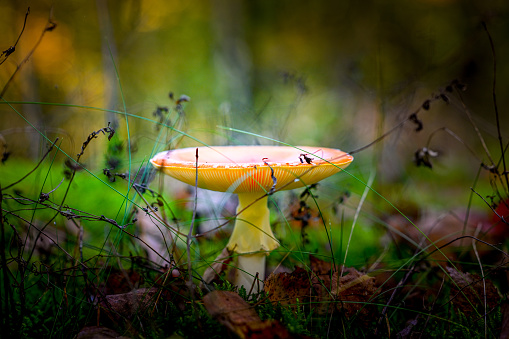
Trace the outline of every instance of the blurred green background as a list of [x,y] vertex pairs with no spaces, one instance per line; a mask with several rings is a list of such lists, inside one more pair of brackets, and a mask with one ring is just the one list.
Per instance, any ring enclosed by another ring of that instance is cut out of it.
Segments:
[[[365,144],[412,112],[430,95],[454,79],[459,79],[469,86],[464,98],[489,139],[495,137],[493,104],[491,100],[492,56],[488,38],[481,23],[485,21],[493,38],[497,54],[499,107],[503,113],[508,104],[506,95],[508,68],[509,6],[506,1],[461,1],[447,0],[389,1],[165,1],[161,0],[113,1],[4,1],[0,3],[1,50],[5,50],[14,44],[22,28],[26,10],[30,6],[26,27],[13,54],[0,67],[0,85],[4,86],[19,64],[23,64],[4,94],[6,101],[63,103],[124,111],[152,119],[157,106],[172,106],[167,93],[186,94],[192,99],[185,107],[185,118],[179,126],[182,130],[208,144],[265,143],[269,141],[221,129],[216,126],[232,127],[294,144],[307,144],[352,150]],[[31,123],[52,139],[59,135],[63,140],[62,149],[74,155],[89,133],[116,119],[119,124],[117,131],[125,138],[127,134],[124,116],[75,107],[33,105],[12,105]],[[419,134],[413,133],[413,125],[402,129],[376,151],[389,146],[386,156],[377,160],[393,163],[407,161],[436,127],[448,126],[467,139],[473,131],[460,111],[440,103],[421,116],[426,128]],[[39,158],[45,147],[41,136],[7,105],[1,104],[0,129],[13,157]],[[153,123],[129,117],[130,135],[135,158],[140,159],[149,154],[157,138]],[[37,42],[50,16],[57,25],[54,30],[46,33],[33,55],[24,64],[24,59]],[[82,160],[89,166],[100,166],[101,152],[87,152]],[[437,144],[447,149],[458,146],[448,136]],[[179,145],[195,145],[194,141],[185,138]],[[391,169],[390,179],[399,178],[398,170]],[[96,143],[90,147],[103,147],[104,143]]]

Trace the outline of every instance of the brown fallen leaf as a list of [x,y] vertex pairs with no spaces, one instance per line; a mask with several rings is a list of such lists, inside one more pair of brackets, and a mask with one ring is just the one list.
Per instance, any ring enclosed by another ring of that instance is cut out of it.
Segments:
[[100,302],[100,309],[113,321],[118,322],[123,319],[132,319],[134,316],[147,310],[148,307],[155,302],[156,298],[160,291],[158,288],[141,288],[127,293],[110,295],[106,295],[104,300]]
[[294,309],[296,309],[300,303],[309,301],[311,291],[311,287],[309,273],[305,270],[297,266],[296,269],[291,273],[282,272],[284,273],[271,274],[264,283],[264,290],[268,295],[270,300],[274,303],[278,302],[285,306],[290,306]]
[[360,311],[362,315],[372,315],[376,308],[365,303],[370,301],[377,290],[374,278],[360,272],[353,268],[345,268],[343,272],[347,274],[339,277],[340,271],[337,265],[319,259],[310,255],[310,266],[313,271],[312,284],[314,294],[312,299],[315,304],[314,311],[318,314],[326,314],[331,312],[336,309],[344,312],[347,317],[351,317]]
[[304,338],[304,337],[290,333],[285,327],[275,320],[268,320],[262,321],[254,309],[243,299],[236,292],[226,291],[213,291],[203,297],[204,306],[212,317],[239,337],[243,339],[247,338],[252,339],[258,338],[263,339],[278,338],[282,339],[289,338]]
[[101,326],[88,326],[90,327],[85,327],[77,334],[76,339],[114,339],[112,338],[119,339],[127,339],[130,337],[121,336],[115,331],[109,328]]
[[331,293],[332,285],[331,280],[333,272],[337,271],[337,266],[333,267],[332,263],[317,258],[317,257],[310,255],[310,267],[313,273],[311,282],[313,291],[312,301],[313,303],[313,311],[317,314],[323,315],[332,312],[334,309],[334,305],[330,302],[333,298]]
[[[310,262],[310,267],[313,272],[317,275],[319,276],[324,275],[330,275],[331,270],[333,270],[333,266],[331,262],[328,262],[320,259],[312,255],[309,256]],[[335,265],[334,270],[337,270],[337,265],[336,267]]]
[[372,300],[376,293],[377,289],[374,278],[360,272],[353,268],[346,269],[348,274],[340,277],[337,271],[333,273],[331,294],[336,302],[337,309],[344,312],[347,318],[349,318],[358,313],[365,319],[373,319],[376,308],[372,305],[366,304]]
[[499,295],[498,291],[491,280],[485,278],[484,280],[485,284],[483,284],[483,280],[479,275],[468,273],[464,273],[450,267],[446,267],[447,272],[454,283],[451,286],[451,301],[461,312],[467,316],[471,316],[475,317],[484,314],[484,296],[486,293],[486,306],[487,312],[489,312],[496,307],[501,299]]
[[[331,291],[332,295],[340,296],[345,294],[347,292],[351,292],[358,287],[364,288],[368,284],[374,282],[374,278],[360,272],[353,268],[349,268],[345,270],[349,273],[347,275],[340,277],[338,272],[334,272],[332,279],[333,287]],[[369,295],[371,291],[361,289],[360,293],[363,295]]]
[[106,283],[104,287],[104,294],[108,295],[126,293],[138,287],[143,283],[143,277],[137,272],[131,269],[129,270],[123,270],[111,268],[111,272],[108,277]]

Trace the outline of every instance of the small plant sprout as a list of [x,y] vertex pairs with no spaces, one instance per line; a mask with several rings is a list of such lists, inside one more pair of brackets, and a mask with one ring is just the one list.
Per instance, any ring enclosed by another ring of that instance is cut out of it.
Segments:
[[[239,201],[234,229],[227,246],[228,251],[238,254],[237,270],[234,283],[239,286],[244,286],[248,292],[253,285],[256,274],[263,280],[265,276],[265,262],[267,254],[279,246],[272,232],[269,219],[268,196],[276,191],[293,189],[313,184],[338,172],[352,162],[353,156],[339,150],[327,148],[278,146],[220,146],[218,147],[198,147],[198,163],[197,163],[196,148],[184,148],[159,153],[150,161],[154,166],[169,175],[183,182],[203,188],[216,191],[237,193]],[[307,157],[312,156],[314,161],[301,161],[303,155]],[[253,290],[259,291],[256,285]]]

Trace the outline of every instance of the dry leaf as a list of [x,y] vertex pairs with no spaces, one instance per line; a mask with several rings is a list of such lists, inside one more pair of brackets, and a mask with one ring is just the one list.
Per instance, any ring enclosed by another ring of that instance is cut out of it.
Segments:
[[[323,261],[312,255],[309,256],[310,262],[310,267],[313,272],[320,277],[322,275],[330,275],[330,273],[332,269],[332,264],[329,262]],[[337,270],[336,268],[335,266],[335,270]]]
[[[489,312],[499,304],[500,298],[498,291],[491,280],[485,279],[485,290],[484,287],[483,280],[479,275],[460,272],[453,268],[447,267],[446,269],[450,277],[454,282],[451,287],[451,301],[461,312],[468,316],[476,316],[484,314],[484,294],[486,294],[487,312]],[[473,307],[477,307],[477,311],[473,308]]]
[[112,268],[110,269],[112,270],[107,279],[106,285],[104,289],[104,294],[108,295],[126,293],[136,288],[143,283],[143,278],[140,274],[133,270],[120,270]]
[[[347,275],[340,277],[338,272],[334,272],[332,279],[332,295],[339,296],[343,295],[347,292],[351,293],[352,290],[361,288],[360,293],[364,295],[371,294],[366,290],[362,290],[363,287],[369,287],[366,285],[372,285],[374,282],[374,278],[360,272],[352,268],[345,270],[349,273]],[[368,289],[371,290],[371,288]]]
[[76,339],[107,339],[111,338],[122,339],[128,339],[128,337],[121,336],[116,332],[110,328],[102,326],[90,326],[82,328],[80,332],[76,335]]
[[213,291],[204,296],[203,300],[205,307],[211,316],[218,320],[224,326],[241,338],[258,338],[262,339],[279,338],[299,338],[299,336],[292,335],[288,330],[277,321],[273,320],[262,321],[254,309],[235,292],[227,291]]
[[373,306],[366,303],[371,301],[376,293],[377,289],[375,285],[375,279],[352,268],[349,268],[346,276],[339,277],[339,272],[334,272],[332,279],[332,286],[331,293],[336,301],[341,301],[336,304],[338,309],[344,312],[347,318],[359,313],[364,316],[372,317],[375,310]]
[[115,331],[109,328],[101,326],[91,326],[89,327],[85,327],[77,334],[76,339],[107,339],[111,338],[120,339],[127,339],[129,337],[121,336]]
[[283,273],[271,274],[264,283],[264,291],[268,294],[271,301],[275,303],[279,302],[283,305],[289,305],[295,308],[303,301],[307,302],[309,300],[311,287],[309,277],[309,273],[298,266],[292,273]]
[[360,272],[353,268],[344,268],[345,275],[340,277],[337,267],[328,262],[323,261],[310,255],[310,265],[313,271],[312,285],[315,293],[312,300],[316,303],[313,311],[318,314],[324,314],[329,313],[336,309],[344,312],[347,317],[352,316],[360,311],[364,315],[370,314],[375,311],[374,307],[364,304],[371,300],[377,289],[375,285],[375,279]]
[[116,322],[122,319],[132,319],[134,315],[138,314],[147,310],[147,307],[155,302],[155,297],[161,290],[154,288],[149,289],[145,288],[140,289],[131,291],[132,292],[121,294],[109,295],[105,296],[105,300],[101,302],[100,306],[103,311],[107,314],[109,318]]

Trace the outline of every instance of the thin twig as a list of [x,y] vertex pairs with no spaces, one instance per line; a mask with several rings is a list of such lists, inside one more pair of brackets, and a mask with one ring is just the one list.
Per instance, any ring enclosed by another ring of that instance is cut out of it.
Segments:
[[431,133],[430,134],[428,138],[427,145],[428,150],[433,137],[437,132],[442,131],[446,132],[459,142],[464,146],[467,148],[467,149],[480,164],[482,164],[483,168],[490,170],[483,162],[481,158],[478,157],[473,149],[467,144],[456,134],[453,131],[446,127],[441,127]]
[[187,256],[188,262],[189,288],[192,288],[193,284],[192,270],[191,263],[191,256],[190,252],[191,240],[193,232],[196,215],[197,207],[198,182],[198,148],[196,148],[196,162],[195,169],[196,167],[195,186],[195,190],[194,205],[192,218],[190,227],[189,232],[187,236]]
[[[408,121],[411,119],[408,116],[406,119],[402,121],[386,132],[371,142],[361,147],[348,152],[346,153],[350,154],[354,154],[362,151],[368,148],[381,141],[388,136],[401,127]],[[420,111],[420,107],[417,111],[410,115],[410,116],[414,116]]]
[[340,277],[343,275],[349,248],[352,238],[354,229],[359,216],[361,210],[370,188],[372,185],[374,181],[376,175],[376,171],[373,171],[370,176],[367,184],[356,209],[348,241],[346,251],[345,251],[343,263],[341,267],[341,272],[339,276]]
[[259,272],[256,272],[253,282],[247,295],[251,295],[252,292],[256,283],[258,284],[258,291],[259,289]]
[[[43,229],[40,229],[28,220],[19,215],[15,214],[10,211],[5,210],[1,209],[2,211],[12,215],[28,224],[36,230],[39,234],[44,236],[48,239],[59,249],[63,252],[71,259],[76,259],[64,249],[50,236],[45,233]],[[85,265],[84,264],[80,262],[81,265]],[[27,259],[27,263],[29,262]],[[35,249],[35,244],[34,247]]]
[[505,220],[504,216],[499,215],[495,209],[477,192],[471,187],[471,190],[481,198],[489,207],[493,212],[498,217],[505,223],[509,225],[509,221]]
[[263,161],[265,165],[269,167],[271,171],[271,178],[273,182],[273,184],[271,188],[267,194],[270,195],[271,195],[276,191],[277,179],[274,174],[274,169],[268,164],[266,160],[268,160],[267,158],[263,158],[262,161]]
[[3,328],[7,328],[8,320],[9,316],[4,316],[4,303],[5,305],[5,314],[8,314],[10,312],[9,307],[9,302],[11,298],[10,293],[10,288],[9,278],[7,274],[8,269],[5,254],[5,230],[4,219],[2,206],[3,198],[1,187],[1,182],[0,185],[0,246],[0,258],[1,262],[3,278],[4,296],[2,297],[0,296],[3,303],[0,307],[0,314],[2,321]]
[[2,64],[7,60],[10,55],[14,53],[17,45],[25,29],[28,16],[30,13],[30,7],[28,7],[26,12],[25,14],[24,23],[21,31],[14,45],[10,47],[6,50],[2,52],[0,56],[3,56],[5,53],[5,59],[0,62],[0,66]]
[[[66,207],[66,210],[60,211],[60,209],[46,203],[42,203],[26,198],[22,198],[24,200],[44,206],[53,210],[57,212],[55,216],[50,220],[52,220],[59,214],[69,219],[82,219],[94,221],[104,221],[114,226],[120,230],[127,235],[141,242],[162,259],[169,264],[172,263],[169,261],[162,255],[138,236],[127,231],[125,229],[127,225],[119,225],[114,219],[107,218],[103,215],[99,216],[92,215],[90,214],[86,215],[82,215],[76,214],[72,211],[77,211],[79,210]],[[21,219],[20,216],[15,214],[12,211],[2,210],[6,213],[11,214]],[[42,232],[48,224],[48,223],[39,230],[37,231]],[[19,199],[11,197],[18,202]],[[30,223],[26,220],[22,219],[23,220],[28,223]],[[56,205],[58,204],[52,203]]]
[[137,186],[135,184],[133,187],[141,198],[145,203],[147,205],[147,209],[151,211],[153,215],[153,216],[149,214],[150,217],[153,217],[163,224],[174,233],[184,237],[188,236],[187,235],[179,231],[168,224],[164,218],[157,214],[155,209],[148,202],[139,190]]
[[434,299],[430,309],[429,310],[428,317],[427,315],[426,321],[423,326],[423,331],[421,331],[419,338],[420,339],[421,339],[425,329],[426,329],[429,321],[431,317],[431,314],[435,306],[438,299],[438,294],[439,296],[441,292],[444,285],[445,280],[445,276],[443,276],[441,284],[439,289],[436,295],[436,298]]
[[38,163],[33,169],[20,179],[17,181],[5,187],[1,188],[2,191],[7,189],[19,183],[29,176],[30,175],[41,165],[45,158],[52,150],[59,138],[57,137],[53,143],[42,157],[40,161]]
[[377,323],[376,329],[375,331],[375,335],[376,337],[378,333],[381,325],[386,316],[387,311],[393,300],[399,291],[414,272],[416,266],[415,262],[407,272],[404,278],[398,282],[397,286],[394,289],[388,301],[384,307]]
[[42,41],[43,38],[46,33],[52,31],[56,26],[56,24],[52,21],[51,14],[50,12],[50,18],[49,16],[48,22],[42,32],[38,40],[32,49],[27,55],[17,66],[15,70],[4,86],[1,92],[0,93],[0,97],[4,98],[4,95],[15,76],[17,74],[24,64],[28,62],[28,61],[31,57]]
[[476,133],[491,164],[491,166],[495,166],[493,159],[484,139],[478,127],[475,123],[472,117],[468,108],[467,107],[459,90],[457,88],[456,92],[460,100],[463,109]]
[[503,165],[504,170],[503,173],[505,177],[506,181],[506,189],[509,190],[509,176],[506,165],[505,158],[505,154],[503,144],[502,136],[500,127],[500,123],[498,107],[496,93],[496,83],[497,77],[496,79],[497,63],[496,56],[494,44],[490,33],[485,22],[483,22],[483,26],[486,32],[489,39],[491,49],[493,57],[493,77],[492,92],[493,102],[496,119],[497,131]]
[[[371,142],[361,147],[348,152],[346,152],[350,154],[354,154],[362,151],[368,148],[381,141],[401,127],[408,122],[413,122],[417,126],[414,131],[418,132],[423,129],[423,125],[422,121],[418,117],[419,113],[423,110],[427,111],[430,107],[430,104],[435,101],[440,100],[444,101],[449,104],[449,98],[442,92],[437,94],[433,94],[421,104],[421,106],[389,130],[381,135],[377,138]],[[456,80],[453,80],[447,87],[459,89],[458,87],[462,87],[460,83]]]
[[[480,268],[483,285],[484,310],[484,320],[485,338],[487,338],[487,325],[488,327],[487,318],[487,305],[486,286],[486,282],[484,273],[483,268],[479,254],[477,249],[476,242],[473,238],[472,240],[472,246]],[[474,234],[474,237],[478,237],[482,227],[482,223],[479,223]]]
[[[486,245],[503,254],[504,256],[509,258],[509,254],[500,249],[494,245],[485,241],[482,240],[476,237],[468,235],[464,235],[456,238],[452,240],[445,244],[438,247],[431,252],[427,254],[426,255],[422,260],[423,260],[430,256],[441,249],[446,247],[455,242],[462,239],[469,238]],[[427,248],[431,247],[431,245],[427,247]]]

